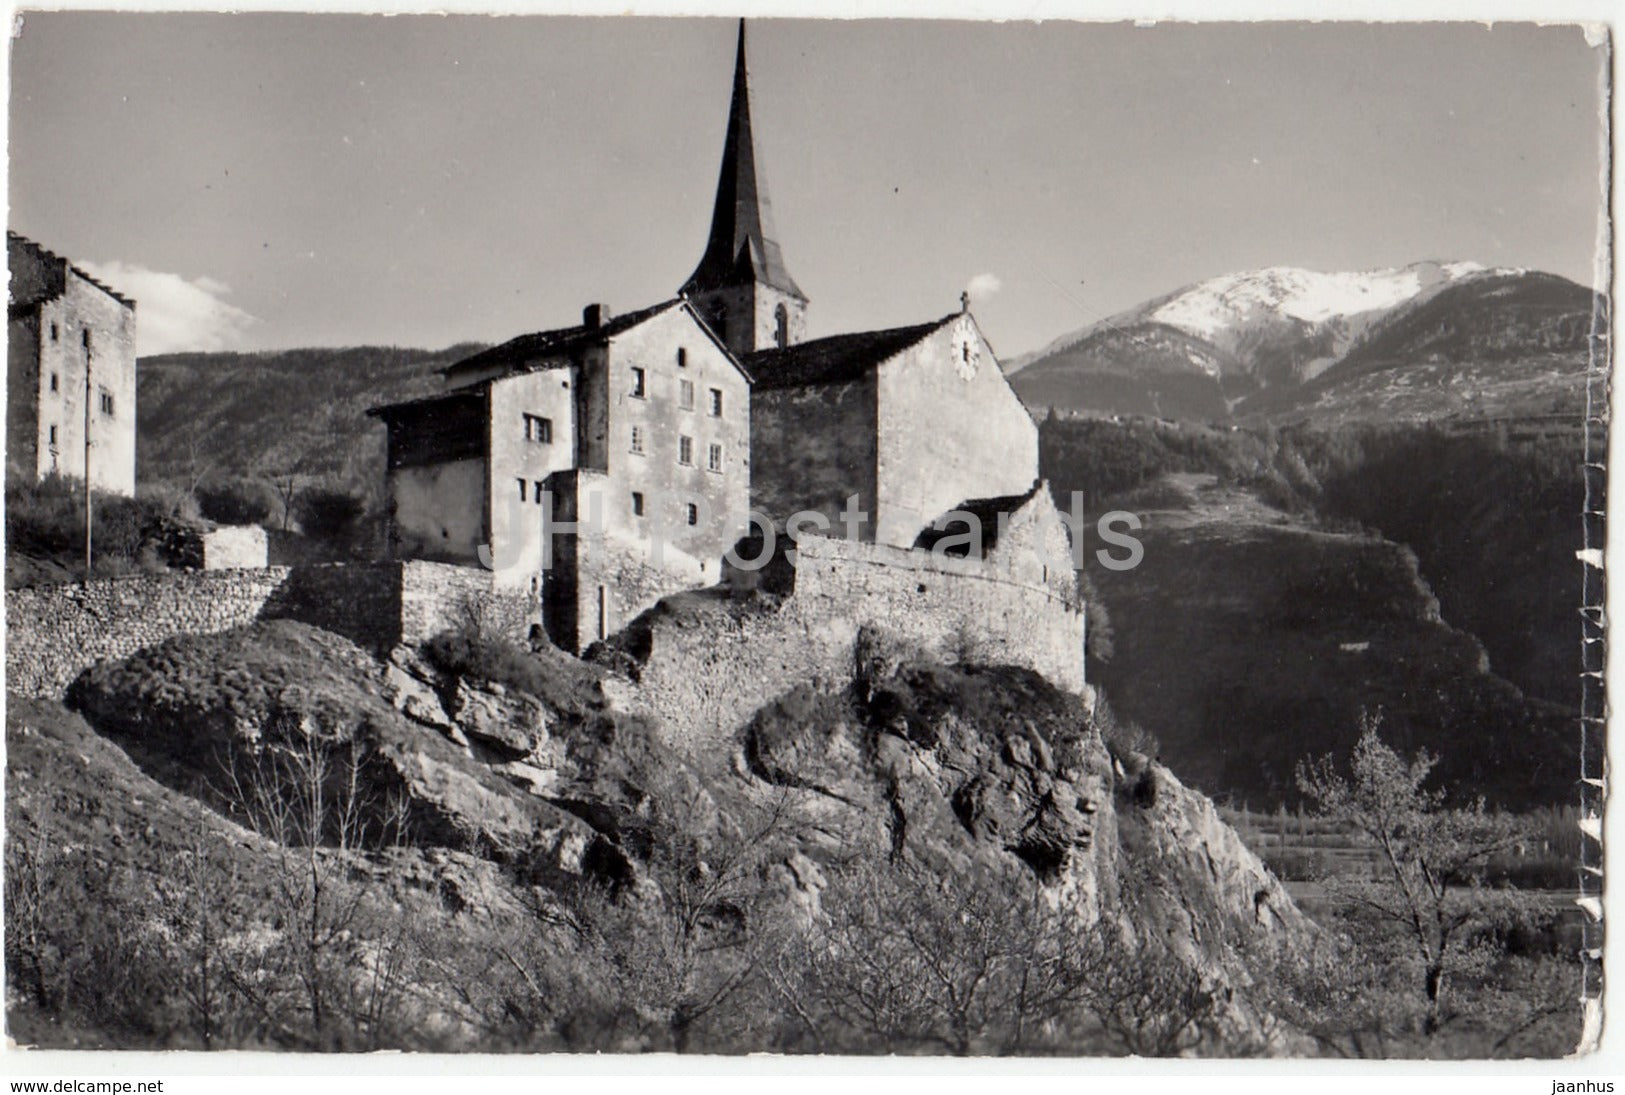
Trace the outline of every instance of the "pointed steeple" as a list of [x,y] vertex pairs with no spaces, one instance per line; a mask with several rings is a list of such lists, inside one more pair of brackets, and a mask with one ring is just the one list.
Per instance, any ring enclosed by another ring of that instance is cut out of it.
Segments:
[[786,270],[771,219],[770,204],[752,133],[745,21],[740,19],[731,107],[710,233],[704,255],[681,291],[690,296],[728,289],[764,284],[802,303],[807,299]]

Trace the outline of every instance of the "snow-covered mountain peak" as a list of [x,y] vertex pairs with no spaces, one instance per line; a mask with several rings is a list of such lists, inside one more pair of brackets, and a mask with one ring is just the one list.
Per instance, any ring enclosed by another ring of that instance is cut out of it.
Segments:
[[1427,262],[1400,267],[1357,272],[1323,272],[1284,266],[1216,277],[1192,286],[1161,303],[1145,317],[1208,339],[1239,328],[1285,316],[1312,324],[1388,309],[1454,282],[1488,273],[1512,273],[1516,271],[1489,270],[1476,262]]

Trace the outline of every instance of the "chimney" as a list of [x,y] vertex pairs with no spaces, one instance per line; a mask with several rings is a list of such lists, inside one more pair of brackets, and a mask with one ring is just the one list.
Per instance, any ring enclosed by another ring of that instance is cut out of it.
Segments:
[[594,329],[604,326],[612,317],[612,312],[608,305],[601,303],[594,303],[586,306],[583,310],[583,326]]

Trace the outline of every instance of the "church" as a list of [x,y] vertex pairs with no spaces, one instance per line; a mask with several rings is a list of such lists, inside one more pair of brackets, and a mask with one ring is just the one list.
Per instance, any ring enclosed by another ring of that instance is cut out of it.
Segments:
[[448,367],[441,395],[372,409],[387,427],[387,490],[392,554],[491,568],[494,588],[537,597],[545,630],[556,645],[578,652],[616,632],[672,592],[718,584],[723,557],[747,531],[752,509],[780,527],[796,513],[824,516],[831,534],[904,549],[927,546],[943,514],[963,508],[990,515],[1031,509],[1038,494],[1036,425],[1011,388],[968,308],[922,324],[807,340],[808,297],[789,273],[775,230],[753,130],[745,25],[740,21],[728,122],[710,231],[699,262],[674,299],[617,316],[600,304],[588,305],[578,326],[523,335]]

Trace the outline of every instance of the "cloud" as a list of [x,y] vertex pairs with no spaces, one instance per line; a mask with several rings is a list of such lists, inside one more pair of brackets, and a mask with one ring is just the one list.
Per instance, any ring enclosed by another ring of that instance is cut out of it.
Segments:
[[1000,290],[1002,286],[1001,280],[993,273],[980,273],[971,278],[966,287],[967,292],[973,300],[985,300]]
[[101,263],[80,263],[89,274],[137,302],[137,353],[142,356],[182,351],[217,351],[240,347],[250,329],[259,322],[254,316],[222,299],[231,292],[228,285],[206,276],[189,280],[180,275],[152,270],[136,264],[116,261]]

